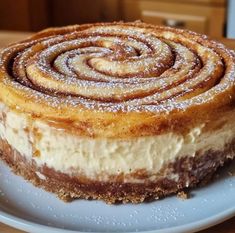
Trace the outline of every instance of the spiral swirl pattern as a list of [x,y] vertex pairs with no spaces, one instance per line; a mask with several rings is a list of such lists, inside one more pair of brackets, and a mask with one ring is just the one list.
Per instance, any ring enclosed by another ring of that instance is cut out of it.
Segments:
[[169,28],[154,26],[142,23],[121,23],[91,24],[51,29],[40,32],[31,38],[20,43],[14,44],[3,50],[0,55],[0,83],[2,92],[0,98],[8,105],[33,114],[50,118],[71,119],[80,119],[84,114],[89,118],[89,113],[95,111],[101,113],[98,117],[103,118],[102,112],[109,114],[109,119],[114,117],[116,113],[120,112],[124,114],[135,112],[153,114],[158,117],[164,113],[168,114],[176,110],[185,111],[191,107],[212,104],[211,108],[216,109],[227,104],[234,103],[235,58],[234,53],[220,44],[210,40],[206,37],[192,32]]

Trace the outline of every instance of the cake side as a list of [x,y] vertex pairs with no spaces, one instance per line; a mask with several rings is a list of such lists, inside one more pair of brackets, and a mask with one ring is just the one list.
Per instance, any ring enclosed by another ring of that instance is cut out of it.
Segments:
[[139,203],[148,200],[158,199],[183,190],[194,187],[201,183],[204,184],[209,181],[218,168],[223,165],[226,161],[235,157],[235,140],[225,146],[223,151],[207,151],[202,154],[199,152],[193,157],[188,156],[178,159],[171,163],[166,163],[164,167],[156,175],[154,179],[148,179],[149,177],[144,173],[139,172],[136,176],[137,179],[142,178],[143,182],[123,182],[122,177],[115,177],[114,181],[111,180],[107,181],[90,180],[79,175],[73,176],[56,171],[53,169],[49,168],[45,165],[41,167],[37,167],[35,163],[27,161],[25,157],[12,148],[6,141],[0,139],[0,158],[17,174],[22,176],[27,180],[31,182],[35,185],[55,194],[62,200],[67,201],[78,198],[103,200],[110,204],[120,202],[126,202]]
[[0,143],[1,158],[11,167],[13,171],[36,185],[54,193],[63,200],[70,200],[75,198],[96,199],[104,200],[108,203],[123,202],[130,202],[137,203],[147,200],[157,199],[197,185],[212,176],[216,170],[228,160],[235,157],[235,126],[233,122],[235,114],[230,112],[226,114],[215,122],[209,122],[200,127],[194,128],[186,135],[179,135],[171,133],[151,137],[123,139],[91,138],[86,138],[66,133],[62,130],[51,126],[39,119],[34,121],[29,115],[16,112],[1,104]]
[[235,111],[226,113],[215,122],[208,122],[191,129],[187,134],[165,133],[153,136],[121,139],[98,138],[85,137],[71,134],[62,129],[53,127],[42,121],[42,119],[34,119],[27,114],[18,113],[1,104],[0,110],[2,118],[0,124],[0,133],[1,139],[5,141],[10,145],[12,149],[20,153],[28,162],[33,161],[37,167],[46,166],[55,170],[70,175],[81,175],[89,179],[104,181],[110,180],[110,178],[123,177],[123,182],[144,182],[135,178],[133,174],[144,172],[149,180],[154,180],[155,175],[167,164],[186,156],[193,157],[199,152],[204,155],[209,151],[221,151],[235,139],[235,127],[234,123],[235,115]]

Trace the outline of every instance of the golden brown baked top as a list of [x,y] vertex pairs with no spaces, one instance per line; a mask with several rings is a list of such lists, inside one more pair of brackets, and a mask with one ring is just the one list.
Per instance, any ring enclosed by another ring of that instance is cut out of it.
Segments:
[[69,128],[81,135],[109,137],[126,137],[158,134],[170,130],[182,132],[201,122],[210,121],[227,111],[234,111],[235,99],[235,56],[233,51],[226,49],[223,45],[209,39],[203,35],[188,31],[156,26],[137,22],[131,23],[116,22],[80,25],[48,29],[38,33],[27,40],[11,45],[0,52],[0,98],[2,102],[11,108],[48,121],[56,127]]

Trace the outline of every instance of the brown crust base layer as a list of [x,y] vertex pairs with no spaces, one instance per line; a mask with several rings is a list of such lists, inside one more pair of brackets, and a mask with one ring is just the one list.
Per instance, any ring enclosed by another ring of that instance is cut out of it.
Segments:
[[[195,157],[184,157],[170,164],[166,168],[167,174],[170,170],[173,174],[177,174],[179,178],[178,181],[171,179],[166,176],[159,176],[153,181],[146,181],[142,183],[105,182],[91,181],[85,181],[78,178],[80,177],[71,177],[68,175],[57,172],[47,167],[37,168],[34,163],[30,164],[17,151],[13,150],[9,144],[2,140],[0,140],[0,158],[8,164],[16,174],[20,175],[35,185],[43,188],[48,191],[56,194],[60,198],[66,201],[77,198],[88,199],[96,199],[103,200],[108,203],[125,202],[139,203],[145,200],[159,199],[160,198],[180,191],[185,188],[194,187],[205,180],[208,181],[208,177],[211,177],[219,167],[223,165],[225,161],[234,157],[235,157],[235,140],[225,147],[224,151],[208,151],[203,154],[198,153]],[[38,175],[39,171],[43,176]],[[163,170],[160,174],[164,174]]]

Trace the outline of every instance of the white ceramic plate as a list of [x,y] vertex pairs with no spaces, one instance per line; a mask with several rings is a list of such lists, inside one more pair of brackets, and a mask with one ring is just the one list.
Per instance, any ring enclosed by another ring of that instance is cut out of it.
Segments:
[[83,232],[157,232],[165,233],[168,232],[194,232],[203,229],[221,222],[235,215],[235,176],[228,175],[228,171],[235,172],[235,160],[232,165],[224,170],[219,177],[211,184],[203,188],[197,189],[191,192],[192,197],[186,200],[182,200],[174,196],[158,201],[136,205],[132,204],[118,205],[108,205],[100,201],[90,201],[78,200],[71,203],[65,203],[59,200],[53,195],[33,186],[19,177],[11,173],[9,169],[0,161],[0,221],[23,230],[36,233]]

